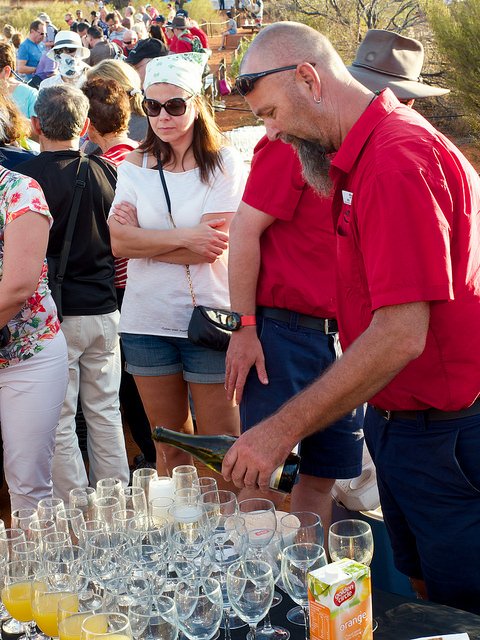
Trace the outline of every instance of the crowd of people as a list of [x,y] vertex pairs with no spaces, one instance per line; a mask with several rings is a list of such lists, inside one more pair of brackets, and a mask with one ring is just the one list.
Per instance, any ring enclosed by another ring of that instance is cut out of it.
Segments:
[[[327,39],[306,25],[279,22],[262,30],[245,55],[235,87],[266,126],[267,134],[256,147],[248,177],[239,152],[227,145],[201,92],[209,42],[183,9],[165,20],[149,5],[137,11],[129,5],[123,16],[100,9],[87,24],[80,12],[64,16],[69,29],[49,33],[48,15],[32,21],[27,47],[16,58],[11,43],[0,43],[0,74],[6,90],[0,94],[0,405],[6,476],[13,509],[35,505],[44,496],[67,497],[71,489],[116,476],[126,485],[130,474],[122,427],[122,410],[141,452],[139,465],[155,466],[161,475],[191,459],[180,451],[151,441],[150,428],[157,425],[188,433],[242,435],[225,458],[223,473],[246,496],[263,494],[280,501],[269,489],[270,476],[297,444],[301,451],[300,479],[292,494],[292,509],[319,513],[326,529],[332,518],[331,490],[335,479],[359,476],[365,439],[375,462],[384,517],[398,568],[411,578],[418,593],[442,603],[479,612],[476,567],[468,559],[480,551],[479,468],[476,459],[480,410],[479,323],[480,317],[480,179],[459,151],[412,108],[415,99],[445,94],[449,90],[421,83],[423,48],[419,41],[382,30],[369,31],[348,69]],[[189,320],[196,305],[238,312],[240,328],[232,333],[227,352],[193,343],[188,337]],[[87,425],[88,472],[75,433],[80,406]],[[54,64],[53,73],[35,85],[43,55]],[[50,49],[37,60],[26,55],[48,37]],[[133,20],[139,17],[151,36],[142,38]],[[41,153],[28,149],[32,132]],[[459,549],[455,557],[448,553],[453,539]],[[457,327],[461,327],[470,340],[459,339]]]

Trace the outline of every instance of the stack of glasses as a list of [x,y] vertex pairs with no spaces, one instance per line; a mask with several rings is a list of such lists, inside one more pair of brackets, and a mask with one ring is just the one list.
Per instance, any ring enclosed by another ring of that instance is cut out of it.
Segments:
[[[306,611],[308,621],[306,573],[326,563],[320,518],[314,513],[277,514],[271,501],[258,498],[238,502],[234,492],[218,490],[214,478],[198,478],[195,467],[185,465],[174,469],[172,478],[158,478],[154,469],[140,469],[134,472],[131,487],[124,488],[114,477],[100,480],[96,488],[72,489],[68,507],[59,499],[41,500],[37,510],[22,509],[13,513],[10,529],[0,528],[0,570],[2,578],[3,628],[5,633],[23,633],[26,639],[41,640],[47,637],[67,640],[175,640],[181,633],[190,640],[212,640],[222,625],[229,640],[230,629],[249,624],[249,640],[288,640],[288,630],[271,626],[268,613],[275,599],[275,584],[281,576],[284,590]],[[265,625],[256,631],[257,624],[263,619]]]

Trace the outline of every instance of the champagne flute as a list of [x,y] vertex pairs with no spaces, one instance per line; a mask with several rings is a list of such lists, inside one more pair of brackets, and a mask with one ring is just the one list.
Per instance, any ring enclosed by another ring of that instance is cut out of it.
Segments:
[[305,618],[305,640],[309,640],[310,635],[307,575],[310,571],[326,565],[327,561],[325,551],[321,545],[307,542],[290,545],[284,548],[282,560],[281,571],[284,586],[287,593],[294,601],[302,607]]
[[191,465],[180,465],[175,467],[172,471],[172,477],[174,484],[174,491],[184,488],[191,488],[194,484],[198,483],[198,474],[195,466]]
[[176,606],[179,626],[182,632],[191,640],[211,640],[217,633],[222,619],[223,611],[223,600],[219,582],[213,578],[178,583],[175,592],[174,601]]
[[[357,519],[346,519],[334,523],[330,526],[328,540],[329,553],[333,562],[345,558],[349,558],[369,567],[373,557],[374,547],[374,542],[372,530],[370,524],[365,521]],[[374,618],[372,622],[372,628],[374,632],[378,627],[378,621]]]
[[78,544],[80,533],[80,525],[85,522],[84,516],[82,510],[79,508],[69,508],[59,512],[57,519],[57,531],[68,533],[70,539],[73,544]]
[[102,520],[96,519],[86,521],[79,526],[79,545],[85,549],[89,539],[95,536],[100,533],[103,533],[107,531],[107,527],[106,523]]
[[200,501],[204,506],[205,512],[210,522],[210,526],[211,530],[225,530],[225,523],[227,519],[239,513],[239,506],[237,497],[232,491],[224,490],[214,490],[201,494]]
[[208,492],[214,491],[218,491],[218,486],[216,478],[211,477],[207,477],[199,477],[197,481],[193,483],[193,487],[198,489],[202,495]]
[[37,507],[37,513],[39,519],[46,519],[53,520],[56,524],[56,519],[59,512],[65,509],[65,505],[63,500],[59,498],[44,498],[39,501]]
[[169,510],[174,504],[174,499],[166,496],[158,496],[151,499],[149,503],[149,510],[151,522],[154,527],[157,522],[162,522],[169,518]]
[[55,589],[50,582],[50,576],[45,572],[36,576],[32,585],[32,607],[33,617],[37,625],[43,633],[52,638],[58,637],[58,603],[61,598],[68,594],[68,591],[64,590]]
[[124,490],[125,509],[132,510],[134,511],[136,515],[143,517],[147,515],[147,502],[145,492],[142,487],[136,487],[128,486]]
[[42,551],[43,551],[43,541],[45,536],[56,531],[56,525],[54,520],[50,519],[45,519],[41,518],[43,519],[32,520],[29,525],[29,529],[28,538],[39,544]]
[[142,468],[134,471],[132,475],[132,487],[141,487],[144,491],[147,505],[149,501],[149,489],[150,481],[158,477],[157,473],[155,469],[146,468]]
[[100,498],[112,497],[117,499],[120,504],[120,508],[125,508],[124,491],[122,483],[118,478],[106,478],[98,480],[96,487],[96,501]]
[[12,554],[11,553],[12,560],[35,561],[40,561],[41,552],[40,547],[36,542],[30,541],[20,542],[13,545]]
[[97,496],[95,503],[95,509],[96,519],[101,520],[106,524],[107,530],[113,529],[113,514],[121,509],[121,504],[118,498],[113,496],[99,497]]
[[123,614],[115,612],[106,612],[92,615],[86,618],[82,623],[80,639],[83,640],[131,640],[133,638],[129,621],[127,616]]
[[11,515],[11,528],[18,528],[22,529],[25,533],[26,537],[28,537],[29,527],[30,523],[34,520],[38,519],[37,509],[32,508],[21,508],[13,511]]
[[[286,547],[293,544],[304,543],[311,543],[323,546],[324,534],[322,523],[319,515],[313,512],[302,511],[291,512],[283,516],[280,520],[279,528],[282,536],[282,546]],[[300,626],[305,625],[305,617],[301,606],[295,606],[288,611],[286,616],[289,621]]]
[[94,519],[94,506],[96,495],[95,489],[91,487],[84,488],[75,488],[70,490],[69,495],[69,508],[79,508],[83,513],[85,521]]
[[230,603],[236,614],[250,625],[250,631],[247,637],[250,640],[256,640],[256,628],[259,621],[265,617],[269,610],[273,599],[274,585],[272,570],[268,563],[257,559],[247,560],[232,564],[227,571],[227,592]]

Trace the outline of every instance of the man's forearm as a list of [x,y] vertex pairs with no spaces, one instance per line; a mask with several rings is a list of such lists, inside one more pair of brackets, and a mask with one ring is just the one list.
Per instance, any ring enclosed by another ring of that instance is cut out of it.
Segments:
[[245,314],[254,314],[256,306],[256,290],[260,266],[260,238],[256,233],[251,234],[239,215],[232,221],[230,232],[229,265],[228,264],[230,298],[232,310]]

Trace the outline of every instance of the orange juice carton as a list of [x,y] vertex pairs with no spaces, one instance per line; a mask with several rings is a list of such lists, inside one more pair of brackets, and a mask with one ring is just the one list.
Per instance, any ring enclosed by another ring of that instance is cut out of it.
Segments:
[[308,593],[310,617],[310,640],[373,640],[371,590],[370,571],[369,567],[349,559],[342,559],[308,573]]

